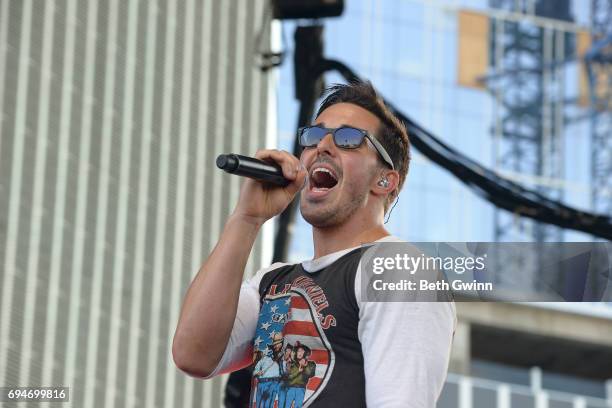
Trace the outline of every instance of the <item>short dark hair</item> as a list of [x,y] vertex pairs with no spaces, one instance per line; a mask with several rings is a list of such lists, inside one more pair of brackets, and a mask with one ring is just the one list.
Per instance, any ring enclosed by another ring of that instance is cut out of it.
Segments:
[[305,357],[309,357],[311,354],[311,349],[307,346],[303,344],[300,344],[296,346],[296,351],[300,349],[300,348],[304,351],[304,355]]
[[392,193],[385,204],[385,212],[402,187],[408,171],[410,159],[410,146],[408,134],[405,126],[386,105],[373,86],[370,81],[354,81],[348,84],[334,84],[325,89],[325,97],[316,114],[316,118],[326,109],[333,105],[340,103],[349,103],[359,106],[375,115],[380,120],[381,124],[375,137],[383,146],[390,156],[395,168],[399,173],[399,184],[394,194]]

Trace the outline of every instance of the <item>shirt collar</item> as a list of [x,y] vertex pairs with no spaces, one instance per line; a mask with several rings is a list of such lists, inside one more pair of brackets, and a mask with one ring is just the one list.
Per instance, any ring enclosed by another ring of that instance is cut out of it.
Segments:
[[[325,268],[333,263],[341,257],[350,252],[360,247],[361,246],[356,246],[349,248],[345,249],[328,254],[319,258],[304,261],[301,263],[302,267],[306,272],[313,273]],[[388,235],[373,242],[399,242],[404,241],[400,238],[392,235]]]

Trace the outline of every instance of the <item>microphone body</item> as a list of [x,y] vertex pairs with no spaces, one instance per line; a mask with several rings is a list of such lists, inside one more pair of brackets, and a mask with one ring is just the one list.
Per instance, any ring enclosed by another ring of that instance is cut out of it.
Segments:
[[257,180],[285,187],[291,182],[283,176],[282,169],[278,165],[265,162],[261,160],[241,155],[231,154],[222,154],[217,157],[216,162],[217,167],[231,174],[248,177]]

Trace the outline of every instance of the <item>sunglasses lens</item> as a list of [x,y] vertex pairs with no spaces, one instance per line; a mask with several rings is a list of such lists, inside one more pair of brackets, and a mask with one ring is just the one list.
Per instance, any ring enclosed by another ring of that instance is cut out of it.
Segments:
[[303,129],[300,135],[300,144],[304,147],[308,147],[315,146],[323,139],[326,134],[326,130],[322,128],[315,126],[307,127]]
[[336,144],[341,147],[348,148],[355,148],[359,147],[362,143],[364,138],[364,134],[360,130],[346,127],[347,128],[341,128],[336,131],[334,136]]

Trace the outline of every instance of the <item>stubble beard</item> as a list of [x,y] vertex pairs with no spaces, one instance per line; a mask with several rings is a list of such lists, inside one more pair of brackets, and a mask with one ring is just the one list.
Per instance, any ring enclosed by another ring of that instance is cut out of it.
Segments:
[[305,208],[303,201],[301,201],[300,210],[303,218],[314,227],[321,228],[327,228],[337,226],[344,223],[356,213],[358,209],[364,206],[367,198],[367,186],[352,186],[348,185],[346,189],[348,193],[346,197],[340,199],[339,202],[321,203],[308,203],[309,208]]

